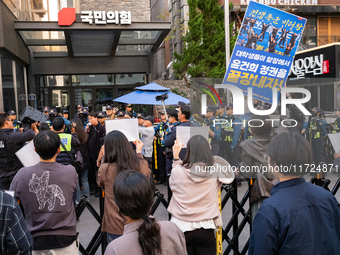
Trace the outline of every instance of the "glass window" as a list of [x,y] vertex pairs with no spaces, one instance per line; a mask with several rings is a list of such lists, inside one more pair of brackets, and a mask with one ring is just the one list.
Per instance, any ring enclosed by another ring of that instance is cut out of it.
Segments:
[[146,84],[146,75],[144,74],[116,74],[116,85],[129,84],[139,84],[141,85]]
[[112,105],[113,101],[113,89],[111,88],[107,88],[103,89],[99,88],[100,89],[96,89],[96,102],[95,107],[97,111],[102,111],[103,107],[104,106],[108,105]]
[[25,95],[25,91],[24,76],[24,71],[23,67],[18,64],[16,64],[16,78],[17,86],[18,104],[18,111],[17,116],[23,111],[26,106],[26,100],[20,95]]
[[66,75],[61,75],[59,76],[45,76],[44,79],[44,85],[48,87],[55,86],[70,86],[70,76]]
[[67,52],[68,50],[67,51],[67,46],[29,46],[29,48],[30,48],[32,52]]
[[21,31],[21,32],[25,39],[41,39],[45,40],[52,39],[65,39],[65,36],[63,31]]
[[122,31],[120,37],[120,39],[155,39],[158,33],[158,31]]
[[70,103],[70,99],[69,90],[52,90],[52,104],[49,106],[52,108],[56,108],[60,109],[61,108],[65,108],[69,109]]
[[85,107],[88,107],[90,113],[90,111],[92,111],[93,102],[92,95],[92,89],[80,89],[76,88],[75,90],[74,88],[74,106],[76,110],[77,105],[81,104],[82,105]]
[[152,45],[118,45],[117,50],[117,52],[136,52],[145,51],[145,52],[149,50]]
[[3,97],[4,111],[7,112],[10,110],[16,110],[15,103],[14,84],[13,79],[12,64],[12,60],[7,58],[3,56],[0,56],[1,58],[1,65],[2,85],[3,89],[2,94],[3,92]]
[[114,76],[113,74],[101,75],[91,74],[93,75],[72,75],[72,86],[76,86],[99,85],[113,85],[114,83]]

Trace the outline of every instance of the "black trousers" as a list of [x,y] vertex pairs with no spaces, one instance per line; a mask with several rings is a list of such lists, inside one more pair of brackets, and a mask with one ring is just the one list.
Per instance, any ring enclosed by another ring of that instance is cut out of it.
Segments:
[[316,166],[320,164],[321,163],[326,163],[325,152],[324,140],[321,136],[320,138],[312,138],[312,146],[314,163]]
[[90,188],[90,190],[97,190],[98,186],[97,185],[96,176],[98,171],[97,162],[97,158],[91,157],[91,156],[89,157],[90,161],[90,165],[88,173],[88,180]]
[[214,229],[206,229],[200,228],[202,229],[197,229],[192,231],[188,231],[184,232],[185,237],[186,241],[186,246],[188,254],[189,255],[216,255],[216,239],[214,233]]
[[228,163],[232,166],[239,167],[239,146],[239,142],[237,145],[233,151],[233,153],[230,147],[231,145],[231,143],[225,142],[221,142],[219,146],[220,146],[219,154],[218,155],[228,161]]
[[159,147],[157,151],[157,159],[158,165],[159,177],[159,181],[165,182],[166,180],[166,158],[163,152],[164,152],[164,148],[163,147]]

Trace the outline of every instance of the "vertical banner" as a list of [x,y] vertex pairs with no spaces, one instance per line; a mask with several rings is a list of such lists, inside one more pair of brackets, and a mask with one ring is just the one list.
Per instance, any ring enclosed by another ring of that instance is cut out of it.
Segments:
[[282,87],[284,87],[288,75],[306,23],[306,19],[253,1],[250,1],[242,23],[231,59],[222,84],[235,85],[241,89],[246,96],[247,94],[247,87],[253,87],[253,97],[272,104],[272,89],[277,87],[279,92]]
[[[222,228],[221,226],[217,228],[216,235],[216,254],[218,255],[222,255],[223,253],[223,247],[222,245],[223,241],[222,232]],[[220,188],[218,195],[218,202],[219,210],[222,216],[221,194],[221,190]]]

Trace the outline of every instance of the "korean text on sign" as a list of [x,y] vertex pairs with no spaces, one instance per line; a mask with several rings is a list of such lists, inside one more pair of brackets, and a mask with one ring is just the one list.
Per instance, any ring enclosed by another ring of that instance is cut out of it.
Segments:
[[92,24],[102,25],[109,24],[120,24],[124,25],[131,24],[131,12],[129,11],[119,11],[121,12],[115,11],[107,11],[109,12],[103,11],[82,11],[81,14],[81,18],[82,22]]

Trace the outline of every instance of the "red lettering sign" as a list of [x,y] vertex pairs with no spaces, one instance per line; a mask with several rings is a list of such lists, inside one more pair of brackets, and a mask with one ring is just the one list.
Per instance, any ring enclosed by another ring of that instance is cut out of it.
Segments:
[[58,25],[61,26],[69,26],[73,24],[76,20],[76,15],[75,8],[62,8],[58,14]]
[[329,73],[329,60],[325,60],[324,62],[323,60],[323,74],[328,73]]

